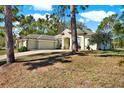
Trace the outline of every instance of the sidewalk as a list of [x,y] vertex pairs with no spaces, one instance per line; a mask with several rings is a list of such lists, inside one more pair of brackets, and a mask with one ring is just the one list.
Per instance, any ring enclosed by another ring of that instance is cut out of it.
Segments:
[[[43,53],[54,53],[59,52],[57,53],[62,52],[69,52],[71,50],[32,50],[34,51],[29,51],[25,52],[15,53],[15,58],[17,59],[19,57],[31,55]],[[5,61],[6,59],[6,55],[2,55],[1,57],[0,55],[0,61]]]

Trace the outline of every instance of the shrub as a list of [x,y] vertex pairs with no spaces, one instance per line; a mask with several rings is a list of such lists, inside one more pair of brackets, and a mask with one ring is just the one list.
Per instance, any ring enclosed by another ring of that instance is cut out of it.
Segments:
[[119,63],[119,66],[122,66],[124,63],[124,58],[123,58],[119,61],[118,65]]
[[23,46],[19,48],[18,47],[18,52],[23,52],[28,51],[27,47]]

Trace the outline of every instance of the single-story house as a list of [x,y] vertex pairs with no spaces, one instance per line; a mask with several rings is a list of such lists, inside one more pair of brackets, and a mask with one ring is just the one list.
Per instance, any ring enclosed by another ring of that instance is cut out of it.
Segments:
[[[29,51],[30,50],[43,49],[71,49],[72,45],[72,43],[71,30],[69,29],[65,29],[64,31],[59,34],[55,36],[43,35],[35,34],[31,34],[23,37],[19,37],[17,40],[18,49],[19,48],[23,46],[27,47]],[[89,29],[85,29],[85,31],[83,31],[79,29],[77,29],[77,33],[78,45],[80,50],[87,50],[88,45],[91,48],[89,49],[96,50],[97,50],[97,44],[91,45],[89,43],[89,39],[92,34],[94,34],[94,32],[93,32]],[[100,46],[103,47],[103,45]]]
[[111,49],[111,41],[110,43],[106,43],[106,44],[101,43],[100,46],[99,50],[107,50]]

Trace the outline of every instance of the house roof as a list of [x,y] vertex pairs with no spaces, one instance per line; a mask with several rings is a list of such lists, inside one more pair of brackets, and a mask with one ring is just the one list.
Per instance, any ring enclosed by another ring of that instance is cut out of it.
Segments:
[[33,39],[46,40],[55,40],[55,37],[54,36],[44,35],[35,34],[32,34],[22,37],[22,39]]
[[[89,29],[85,28],[84,30],[77,29],[77,35],[82,35],[86,34],[86,36],[90,36],[95,33],[93,32]],[[55,36],[58,37],[59,37],[59,36],[64,34],[65,33],[70,33],[71,35],[71,30],[70,29],[66,29],[60,34]]]
[[[63,33],[67,33],[71,35],[71,30],[69,29],[65,29],[62,33],[55,36],[46,35],[32,34],[18,38],[21,39],[32,39],[45,40],[55,40],[61,38],[61,37]],[[89,29],[85,29],[83,30],[77,29],[77,35],[84,35],[85,34],[86,36],[90,36],[95,33],[93,32]]]
[[50,40],[55,40],[55,37],[53,36],[45,35],[41,35],[37,38],[39,39]]
[[78,35],[82,35],[87,34],[85,35],[89,36],[93,34],[95,33],[91,31],[93,30],[91,30],[86,28],[83,30],[77,29],[77,33]]

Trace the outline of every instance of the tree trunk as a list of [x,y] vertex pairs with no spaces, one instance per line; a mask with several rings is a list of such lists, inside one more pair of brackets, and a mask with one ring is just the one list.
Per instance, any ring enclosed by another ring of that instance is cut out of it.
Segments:
[[71,5],[70,7],[71,15],[71,29],[72,35],[71,33],[72,37],[72,52],[75,53],[78,51],[78,45],[77,40],[77,36],[76,23],[75,10],[75,5]]
[[7,59],[7,63],[11,63],[15,61],[14,52],[14,45],[12,31],[12,13],[11,6],[10,5],[6,5],[5,7],[4,5],[5,20],[5,31],[6,35],[5,33],[6,39],[6,47]]

